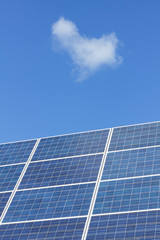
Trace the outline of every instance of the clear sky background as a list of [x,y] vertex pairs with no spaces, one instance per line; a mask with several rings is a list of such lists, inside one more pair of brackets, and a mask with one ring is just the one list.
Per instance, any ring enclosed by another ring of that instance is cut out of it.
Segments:
[[[78,1],[72,0],[0,0],[0,142],[5,142],[42,137],[103,128],[156,121],[160,120],[160,13],[160,0],[153,0],[84,0]],[[123,62],[116,67],[103,66],[97,71],[89,76],[83,82],[76,82],[75,65],[67,51],[53,51],[52,32],[51,33],[52,24],[58,21],[60,17],[70,20],[76,25],[81,36],[89,38],[97,38],[115,32],[120,44],[117,53],[123,58]]]

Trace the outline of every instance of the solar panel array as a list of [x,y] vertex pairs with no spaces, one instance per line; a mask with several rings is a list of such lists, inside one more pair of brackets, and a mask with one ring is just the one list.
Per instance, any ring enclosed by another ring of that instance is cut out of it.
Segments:
[[151,123],[114,128],[60,136],[0,145],[0,212],[1,216],[0,227],[0,239],[5,240],[37,239],[82,240],[105,240],[140,239],[151,240],[160,239],[160,122]]

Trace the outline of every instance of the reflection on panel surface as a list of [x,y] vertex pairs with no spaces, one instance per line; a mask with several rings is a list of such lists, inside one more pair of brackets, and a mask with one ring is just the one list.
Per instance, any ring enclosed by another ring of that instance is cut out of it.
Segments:
[[105,145],[106,143],[109,130],[102,130],[98,131],[95,131],[83,133],[60,136],[41,139],[41,140],[35,153],[33,157],[32,161],[48,159],[64,157],[71,156],[87,154],[92,153],[99,153],[104,151]]
[[102,178],[102,180],[121,178],[139,176],[156,174],[160,174],[160,147],[155,147],[151,148],[141,149],[125,151],[109,153],[106,160]]
[[48,161],[31,163],[28,168],[23,178],[19,188],[22,189],[38,187],[50,186],[67,184],[76,183],[95,181],[96,181],[98,173],[102,158],[103,155],[99,154],[101,155],[95,155],[79,157],[63,159]]
[[119,214],[103,216],[94,216],[91,218],[91,222],[89,228],[88,234],[86,239],[89,240],[134,240],[138,239],[149,240],[159,240],[160,238],[160,211],[152,211],[148,212],[139,212],[135,213]]
[[94,211],[94,214],[105,213],[120,212],[137,210],[150,209],[160,208],[160,176],[155,176],[153,177],[149,177],[130,179],[120,180],[116,181],[102,182],[101,181],[100,186],[96,200]]
[[80,240],[82,235],[84,226],[86,219],[87,218],[75,218],[73,219],[56,220],[46,221],[32,222],[26,223],[22,223],[1,225],[0,228],[0,232],[1,240],[29,240],[33,239],[42,240],[49,240],[53,239],[60,240]]
[[109,151],[113,151],[117,150],[134,148],[151,146],[158,145],[160,145],[160,122],[155,123],[145,124],[132,126],[116,128],[114,129],[110,145],[109,150]]
[[9,198],[11,194],[10,192],[8,193],[0,193],[0,215],[1,215],[5,207],[5,205],[6,205]]
[[56,218],[74,216],[79,216],[88,214],[88,211],[95,184],[85,184],[68,186],[42,189],[30,190],[16,192],[16,194],[13,200],[5,217],[3,222],[12,222],[30,220],[43,219]]
[[22,171],[24,166],[24,164],[20,164],[18,165],[14,165],[2,167],[0,167],[0,191],[6,191],[13,190]]
[[18,163],[25,162],[27,161],[30,154],[35,144],[36,140],[30,140],[32,141],[16,142],[17,143],[1,144],[0,147],[0,165],[4,165]]

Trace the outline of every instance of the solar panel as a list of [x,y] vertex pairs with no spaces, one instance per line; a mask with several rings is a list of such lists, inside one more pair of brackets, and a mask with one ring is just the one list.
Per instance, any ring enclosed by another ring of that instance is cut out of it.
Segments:
[[101,213],[106,213],[119,212],[139,210],[160,208],[160,200],[159,202],[160,196],[159,188],[160,186],[160,176],[151,176],[153,177],[134,178],[122,180],[110,181],[105,182],[101,182],[100,185],[96,201],[94,210],[94,214]]
[[156,122],[158,123],[144,124],[139,125],[124,127],[116,128],[114,129],[112,139],[110,145],[109,151],[113,151],[117,150],[126,149],[136,148],[143,147],[151,146],[160,145],[160,122]]
[[80,155],[94,153],[99,153],[104,151],[105,146],[109,130],[102,130],[100,131],[93,131],[85,133],[74,134],[56,137],[45,138],[41,140],[35,154],[34,155],[32,159],[32,161],[47,159],[59,158],[63,157]]
[[34,146],[36,141],[34,140],[30,141],[19,142],[6,144],[0,144],[0,165],[5,165],[17,163],[26,162]]
[[79,239],[84,240],[123,240],[130,239],[160,240],[160,204],[160,122],[152,123],[121,127],[53,137],[15,143],[0,145],[0,212],[1,216],[0,221],[0,239],[5,240],[49,239],[62,240],[75,240]]
[[139,176],[147,175],[158,174],[160,173],[160,147],[152,147],[154,148],[149,148],[133,150],[116,152],[108,153],[103,173],[102,180],[121,178]]
[[86,218],[75,218],[73,219],[69,219],[55,220],[45,221],[31,222],[23,223],[9,224],[1,225],[0,228],[0,232],[1,240],[22,240],[20,239],[29,240],[33,239],[42,240],[60,239],[63,240],[79,240],[81,239]]
[[98,173],[102,158],[102,154],[98,155],[89,155],[80,157],[68,158],[61,159],[50,161],[32,162],[29,166],[24,176],[20,185],[19,189],[23,189],[39,187],[59,185],[75,183],[89,182],[96,181]]
[[13,165],[2,167],[0,167],[0,192],[3,191],[8,191],[13,190],[23,169],[24,168],[24,164],[20,164],[18,165]]
[[6,205],[9,198],[11,194],[11,192],[5,192],[3,193],[4,192],[0,193],[0,215],[1,215],[4,209],[5,205]]
[[133,239],[158,240],[160,239],[160,211],[151,211],[147,212],[139,212],[122,214],[94,216],[92,217],[90,226],[86,240],[96,240],[105,239],[120,240],[122,239],[129,240]]
[[80,216],[87,215],[91,200],[95,184],[91,183],[92,184],[87,184],[75,185],[59,187],[39,189],[20,191],[16,192],[16,194],[4,219],[4,222],[13,222],[29,220],[45,219],[65,217],[76,216]]

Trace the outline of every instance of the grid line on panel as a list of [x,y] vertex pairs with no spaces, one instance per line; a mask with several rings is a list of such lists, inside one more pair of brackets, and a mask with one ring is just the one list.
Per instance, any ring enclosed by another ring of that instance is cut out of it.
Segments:
[[0,193],[11,193],[13,191],[3,191],[1,192]]
[[40,139],[37,139],[37,140],[33,148],[31,153],[30,154],[28,159],[22,171],[20,176],[19,177],[17,182],[7,203],[4,209],[0,219],[0,222],[1,224],[5,216],[12,201],[15,195],[18,188],[28,166],[36,150],[36,148],[37,148],[40,141]]
[[139,176],[129,177],[121,178],[109,179],[105,180],[101,180],[101,182],[105,182],[118,181],[130,179],[135,179],[142,178],[153,177],[160,176],[160,174],[153,174],[151,175],[147,175]]
[[50,188],[66,187],[69,186],[84,185],[87,184],[96,183],[96,181],[91,181],[87,182],[75,183],[68,184],[58,185],[48,186],[40,187],[32,188],[18,189],[17,192],[31,190],[45,189]]
[[104,152],[100,167],[98,175],[97,180],[93,194],[89,210],[88,215],[84,229],[82,237],[82,240],[85,240],[87,236],[88,231],[91,219],[91,218],[93,211],[96,199],[98,192],[99,186],[103,171],[105,163],[106,158],[108,153],[108,151],[110,144],[111,139],[112,137],[113,129],[112,127],[109,131],[108,137],[106,143]]
[[128,211],[120,212],[116,212],[104,213],[92,214],[92,216],[101,216],[114,215],[118,215],[116,214],[120,215],[118,214],[134,213],[145,212],[160,211],[160,208],[154,208],[152,209],[148,209],[136,210]]
[[36,222],[47,221],[56,220],[54,221],[58,220],[69,219],[81,218],[85,218],[88,216],[86,215],[81,215],[79,216],[71,216],[67,217],[69,216],[65,217],[53,218],[49,218],[43,219],[45,218],[40,219],[30,220],[25,220],[13,222],[2,222],[0,225],[10,225],[8,224],[12,225],[10,224],[23,223],[27,223]]
[[141,147],[129,148],[116,150],[110,151],[107,152],[112,153],[117,153],[115,152],[119,153],[117,152],[122,152],[134,150],[139,150],[143,149],[141,150],[151,148],[155,147],[153,148],[160,147],[160,145],[152,145],[150,146]]
[[[36,162],[39,162],[52,161],[60,160],[65,158],[66,159],[71,158],[75,158],[88,156],[99,155],[103,154],[105,152],[99,152],[97,153],[92,153],[77,155],[69,156],[65,157],[67,156],[58,158],[45,159],[41,160],[36,160]],[[29,164],[35,163],[35,161],[33,161]]]
[[1,165],[0,168],[3,167],[1,168],[9,166],[22,165],[26,163],[24,162],[20,162],[22,163],[17,163],[11,164]]

